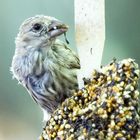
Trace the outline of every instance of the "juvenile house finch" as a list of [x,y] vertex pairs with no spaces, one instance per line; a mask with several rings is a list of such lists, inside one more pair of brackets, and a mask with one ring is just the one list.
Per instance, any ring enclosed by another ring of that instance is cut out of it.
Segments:
[[63,34],[68,30],[68,26],[64,24],[58,20],[52,17],[40,15],[38,16],[32,17],[24,21],[20,28],[19,32],[15,41],[16,45],[15,53],[12,61],[12,65],[11,70],[14,76],[28,91],[31,96],[36,102],[36,103],[40,105],[44,112],[44,120],[48,120],[49,115],[57,108],[64,99],[72,95],[72,90],[77,88],[77,81],[76,70],[80,68],[79,60],[76,54],[63,42],[57,39],[57,37]]

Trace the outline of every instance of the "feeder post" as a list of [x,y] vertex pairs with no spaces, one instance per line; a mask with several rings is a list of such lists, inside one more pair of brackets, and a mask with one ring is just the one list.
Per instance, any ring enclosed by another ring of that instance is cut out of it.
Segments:
[[93,69],[99,69],[101,64],[103,50],[104,46],[105,36],[105,0],[76,0],[74,1],[75,7],[75,28],[76,40],[76,44],[80,60],[81,68],[78,73],[78,78],[79,88],[83,87],[83,77],[87,78],[91,76]]

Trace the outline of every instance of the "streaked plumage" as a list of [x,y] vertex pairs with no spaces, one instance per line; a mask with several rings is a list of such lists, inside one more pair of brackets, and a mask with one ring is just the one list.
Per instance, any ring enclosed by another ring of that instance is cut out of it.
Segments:
[[[64,33],[68,30],[67,26],[56,19],[52,17],[44,16],[39,15],[28,19],[21,25],[19,33],[16,39],[16,47],[14,57],[13,57],[11,70],[15,78],[27,89],[29,93],[36,102],[40,105],[44,112],[51,114],[59,105],[64,99],[72,95],[72,90],[77,88],[77,81],[76,70],[80,68],[79,60],[76,54],[63,42],[57,39],[57,37]],[[47,120],[47,118],[44,119]]]

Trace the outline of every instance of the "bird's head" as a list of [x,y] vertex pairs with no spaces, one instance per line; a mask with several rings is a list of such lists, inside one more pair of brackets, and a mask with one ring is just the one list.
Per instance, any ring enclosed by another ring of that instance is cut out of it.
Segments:
[[48,44],[55,40],[56,38],[57,37],[63,34],[68,31],[68,26],[60,21],[53,17],[45,16],[41,15],[37,15],[39,16],[32,17],[24,21],[19,30],[18,37],[17,35],[16,42],[17,46],[22,43],[23,44],[25,45],[40,46],[46,43],[47,44]]

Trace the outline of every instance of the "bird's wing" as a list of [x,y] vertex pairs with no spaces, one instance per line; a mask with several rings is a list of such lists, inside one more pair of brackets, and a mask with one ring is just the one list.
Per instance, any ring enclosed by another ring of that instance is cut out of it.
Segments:
[[60,64],[61,65],[70,69],[80,69],[80,61],[76,53],[69,48],[65,43],[59,40],[57,40],[54,45],[52,49],[54,49],[55,54],[58,59],[58,60]]

